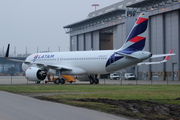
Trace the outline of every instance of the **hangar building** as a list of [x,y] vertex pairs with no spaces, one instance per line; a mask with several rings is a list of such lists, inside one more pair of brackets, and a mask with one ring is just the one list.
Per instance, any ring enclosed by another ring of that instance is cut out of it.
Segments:
[[[180,0],[125,0],[109,6],[95,11],[90,13],[89,14],[86,19],[79,21],[69,25],[64,26],[65,31],[70,34],[70,50],[73,51],[99,50],[104,50],[117,49],[121,47],[130,31],[136,19],[140,12],[144,11],[148,12],[150,16],[149,19],[148,33],[147,37],[145,50],[150,51],[154,54],[161,54],[168,53],[170,49],[174,49],[173,53],[176,53],[176,56],[172,56],[168,62],[163,64],[155,65],[150,65],[134,66],[120,71],[120,74],[124,74],[126,72],[131,72],[135,73],[138,79],[167,80],[180,80],[180,58],[179,54],[180,48],[179,49],[180,43]],[[148,61],[160,61],[164,58],[159,58],[157,59],[151,59]]]

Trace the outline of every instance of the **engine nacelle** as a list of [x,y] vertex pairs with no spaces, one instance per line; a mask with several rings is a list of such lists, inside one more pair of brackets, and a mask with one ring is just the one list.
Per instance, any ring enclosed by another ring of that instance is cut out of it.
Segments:
[[40,68],[33,67],[29,67],[25,72],[25,78],[26,76],[27,80],[32,81],[41,81],[45,79],[47,75],[47,72],[39,69]]

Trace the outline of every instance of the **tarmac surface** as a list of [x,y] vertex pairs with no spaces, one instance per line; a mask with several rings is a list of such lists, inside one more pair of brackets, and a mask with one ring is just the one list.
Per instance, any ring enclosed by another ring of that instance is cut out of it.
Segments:
[[92,110],[76,107],[71,106],[58,103],[56,103],[45,101],[38,100],[30,97],[14,94],[6,92],[0,91],[0,120],[59,120],[57,119],[62,120],[128,120],[128,119],[109,114]]
[[[161,80],[114,80],[104,79],[100,79],[99,82],[99,84],[105,84],[122,85],[180,85],[180,81],[176,81],[168,80],[165,81]],[[8,84],[6,85],[13,84],[13,85],[20,84],[35,84],[35,82],[29,81],[28,82],[24,76],[0,76],[0,85],[2,85],[6,84],[4,85]],[[82,81],[76,80],[76,82],[71,83],[74,84],[89,84],[89,81],[86,82]],[[42,80],[41,84],[45,84],[44,80],[43,82]],[[50,84],[55,84],[53,83],[47,83]],[[68,84],[72,84],[70,83],[65,83]]]

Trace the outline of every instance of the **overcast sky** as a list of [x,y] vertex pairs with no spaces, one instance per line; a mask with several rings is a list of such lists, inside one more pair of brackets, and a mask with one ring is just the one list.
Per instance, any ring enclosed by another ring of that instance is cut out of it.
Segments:
[[4,51],[6,51],[7,44],[10,43],[11,45],[11,53],[13,53],[15,49],[17,53],[25,53],[27,48],[28,53],[33,53],[37,52],[37,47],[39,51],[48,51],[48,47],[50,51],[59,51],[59,46],[61,51],[69,51],[69,34],[65,34],[65,29],[64,31],[63,26],[71,24],[85,19],[90,12],[94,11],[94,7],[90,6],[93,4],[97,4],[101,5],[96,9],[100,9],[113,4],[122,1],[120,0],[64,0],[0,0],[0,52],[2,52],[4,46]]

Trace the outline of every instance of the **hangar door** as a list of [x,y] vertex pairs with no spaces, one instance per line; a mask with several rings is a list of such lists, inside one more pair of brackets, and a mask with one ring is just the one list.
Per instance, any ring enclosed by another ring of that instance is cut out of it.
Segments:
[[113,28],[107,28],[109,29],[104,29],[100,31],[100,50],[112,50],[113,48]]

